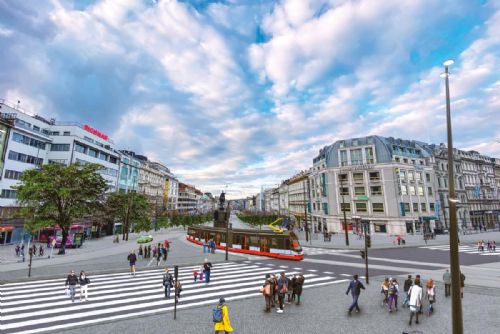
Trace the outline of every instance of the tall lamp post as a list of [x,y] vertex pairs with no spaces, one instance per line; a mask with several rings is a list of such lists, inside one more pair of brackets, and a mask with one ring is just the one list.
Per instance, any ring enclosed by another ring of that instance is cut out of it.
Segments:
[[461,278],[458,247],[458,230],[456,212],[456,206],[457,200],[455,197],[454,172],[453,146],[450,104],[449,81],[449,72],[448,67],[455,62],[452,60],[448,60],[443,63],[446,72],[442,75],[445,79],[446,99],[447,133],[448,147],[448,165],[449,203],[449,222],[450,256],[450,266],[452,281],[451,287],[452,307],[452,322],[453,334],[463,334],[463,327],[462,310],[460,288],[461,284],[460,280]]

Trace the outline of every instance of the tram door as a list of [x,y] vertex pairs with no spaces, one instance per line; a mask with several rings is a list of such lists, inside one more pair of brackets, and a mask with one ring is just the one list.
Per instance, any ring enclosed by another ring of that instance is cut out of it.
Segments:
[[270,238],[268,237],[261,237],[260,240],[260,246],[261,252],[269,252],[270,250]]
[[246,235],[242,237],[243,241],[242,239],[242,249],[248,250],[249,248],[249,237],[250,236]]

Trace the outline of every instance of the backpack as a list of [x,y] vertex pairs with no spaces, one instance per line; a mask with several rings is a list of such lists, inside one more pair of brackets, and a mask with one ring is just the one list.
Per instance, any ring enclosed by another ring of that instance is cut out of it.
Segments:
[[280,293],[282,293],[283,294],[288,292],[287,279],[285,278],[286,279],[282,279],[282,287]]
[[388,294],[391,296],[397,295],[396,294],[396,290],[394,285],[392,284],[391,284],[388,290]]
[[222,307],[218,306],[217,307],[213,309],[213,321],[214,323],[218,323],[222,322],[223,318],[222,311]]

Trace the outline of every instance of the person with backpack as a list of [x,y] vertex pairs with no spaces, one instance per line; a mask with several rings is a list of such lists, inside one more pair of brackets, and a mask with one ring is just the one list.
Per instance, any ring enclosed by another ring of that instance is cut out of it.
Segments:
[[88,285],[90,284],[90,280],[89,279],[84,271],[81,271],[79,278],[80,292],[80,301],[82,301],[82,298],[84,295],[85,301],[88,301]]
[[358,280],[358,276],[356,273],[353,277],[353,279],[350,283],[346,292],[346,296],[347,295],[351,292],[352,298],[352,303],[348,309],[348,313],[350,316],[352,311],[355,307],[357,313],[361,310],[360,309],[358,305],[358,301],[361,290],[361,289],[365,289],[364,285]]
[[272,282],[270,274],[266,274],[266,278],[262,288],[260,290],[263,295],[265,299],[265,306],[266,304],[265,312],[267,313],[271,312],[272,305],[271,298],[272,298],[271,293],[271,288]]
[[416,277],[414,284],[410,287],[408,294],[410,299],[409,303],[410,311],[410,317],[409,324],[411,327],[412,323],[413,317],[416,316],[416,322],[418,325],[419,321],[419,311],[421,307],[422,303],[422,289],[420,286],[420,278]]
[[234,331],[230,323],[228,312],[228,308],[223,297],[219,298],[219,303],[217,307],[213,309],[213,315],[214,329],[215,333],[229,333]]
[[296,305],[300,305],[300,300],[302,292],[302,290],[305,279],[302,273],[298,273],[300,274],[297,276],[293,286],[293,292],[296,297],[297,297],[297,301]]
[[135,256],[135,251],[131,251],[129,255],[128,254],[127,259],[129,262],[130,270],[130,274],[134,276],[135,278],[135,270],[136,270],[135,266],[137,259],[136,254]]
[[389,311],[391,314],[393,303],[396,312],[398,309],[397,305],[399,292],[399,285],[396,278],[392,278],[391,281],[388,291],[388,297],[389,297],[388,301],[389,307]]
[[402,306],[404,307],[408,306],[409,300],[409,296],[408,292],[413,283],[411,274],[407,276],[409,277],[405,280],[404,285],[405,298],[404,298]]
[[165,268],[165,273],[163,276],[163,283],[165,295],[165,298],[168,299],[170,298],[170,293],[171,289],[174,285],[172,276],[168,269],[169,268]]
[[285,295],[287,294],[288,290],[288,284],[287,279],[284,272],[281,272],[278,281],[278,296],[279,308],[276,313],[283,313],[283,306]]
[[433,304],[435,303],[436,299],[436,287],[433,280],[431,279],[430,278],[427,282],[426,286],[427,298],[429,302],[429,308],[428,313],[429,311],[429,316],[433,314],[434,308]]
[[388,305],[388,291],[390,286],[390,282],[389,278],[386,277],[381,285],[381,294],[383,294],[384,295],[382,303],[382,306],[387,305]]

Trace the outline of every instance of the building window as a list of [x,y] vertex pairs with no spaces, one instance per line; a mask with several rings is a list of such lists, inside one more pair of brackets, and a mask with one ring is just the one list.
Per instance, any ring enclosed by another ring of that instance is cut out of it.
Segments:
[[328,215],[328,203],[322,203],[323,214],[324,213],[326,215]]
[[404,195],[408,195],[407,187],[406,185],[402,185],[401,188],[401,194]]
[[408,174],[408,179],[410,182],[414,181],[414,175],[412,171],[409,171]]
[[18,133],[14,131],[12,137],[13,141],[17,142],[34,147],[40,149],[45,150],[45,143],[41,141],[35,139]]
[[435,204],[433,203],[429,203],[429,207],[431,212],[434,212],[435,210]]
[[60,134],[60,132],[56,131],[51,132],[51,135],[54,136],[59,136]]
[[367,203],[365,202],[357,202],[355,203],[356,207],[356,212],[367,212]]
[[419,212],[419,203],[413,203],[413,212]]
[[70,131],[64,131],[63,134],[65,136],[70,136]]
[[403,203],[404,211],[406,212],[410,212],[410,207],[409,203]]
[[374,148],[369,147],[365,148],[366,163],[369,164],[373,164],[374,162],[373,149]]
[[87,153],[89,156],[97,158],[98,154],[98,151],[94,149],[90,148],[88,149],[88,153]]
[[347,152],[346,150],[341,150],[340,152],[340,156],[341,166],[346,166],[348,165]]
[[372,196],[378,195],[382,195],[382,187],[380,186],[372,186],[371,185],[370,190]]
[[11,170],[7,170],[6,169],[4,178],[9,179],[20,180],[22,175],[22,172],[15,171]]
[[408,159],[407,158],[403,158],[403,161],[406,165],[408,163]]
[[51,146],[50,150],[53,151],[70,151],[70,144],[51,144]]
[[364,183],[364,174],[362,173],[353,173],[353,175],[354,183],[359,184]]
[[355,192],[355,195],[358,196],[364,196],[366,195],[365,188],[366,187],[356,187],[354,188]]
[[341,187],[340,190],[340,195],[347,195],[348,197],[349,193],[349,188],[347,187]]
[[424,196],[424,190],[423,186],[418,186],[418,195],[420,196]]
[[86,148],[85,146],[78,143],[75,143],[74,148],[75,151],[85,154]]
[[341,203],[341,210],[342,212],[346,211],[344,212],[349,212],[351,211],[351,207],[350,203]]
[[372,208],[373,212],[383,213],[384,211],[384,204],[382,203],[372,203]]
[[84,140],[85,140],[91,143],[94,143],[94,140],[92,138],[85,136],[84,135]]
[[427,190],[428,188],[428,195],[433,195],[432,187],[428,187]]
[[399,157],[395,157],[395,161],[399,163],[400,162],[400,158]]
[[415,186],[411,185],[409,187],[409,191],[410,195],[416,195],[416,193]]
[[426,203],[421,203],[421,211],[423,212],[427,212],[427,208]]
[[438,187],[441,188],[441,179],[439,176],[437,179],[438,183]]
[[421,172],[416,172],[415,177],[416,175],[416,181],[420,181],[422,180],[422,176]]
[[108,156],[108,155],[102,152],[99,152],[99,159],[106,161]]
[[118,158],[113,156],[110,156],[109,158],[109,162],[115,164],[119,163],[118,162]]
[[37,132],[40,132],[40,127],[33,125],[33,130]]
[[400,178],[404,181],[406,181],[406,171],[404,170],[400,170]]
[[375,182],[381,181],[380,180],[380,173],[378,172],[370,172],[369,175],[370,181]]
[[426,175],[426,182],[431,182],[431,177],[429,173],[424,174]]
[[359,165],[363,164],[362,151],[361,149],[353,149],[351,150],[350,151],[350,156],[351,164],[354,165]]
[[43,159],[28,155],[12,151],[9,151],[8,159],[11,160],[37,165],[37,166],[42,165],[43,161]]
[[2,198],[6,198],[15,199],[17,194],[15,190],[7,189],[2,189],[0,196]]
[[339,183],[344,184],[348,183],[348,174],[340,174],[338,175]]
[[49,165],[50,163],[54,164],[58,164],[64,166],[68,165],[67,164],[67,160],[65,159],[49,159],[48,161]]

